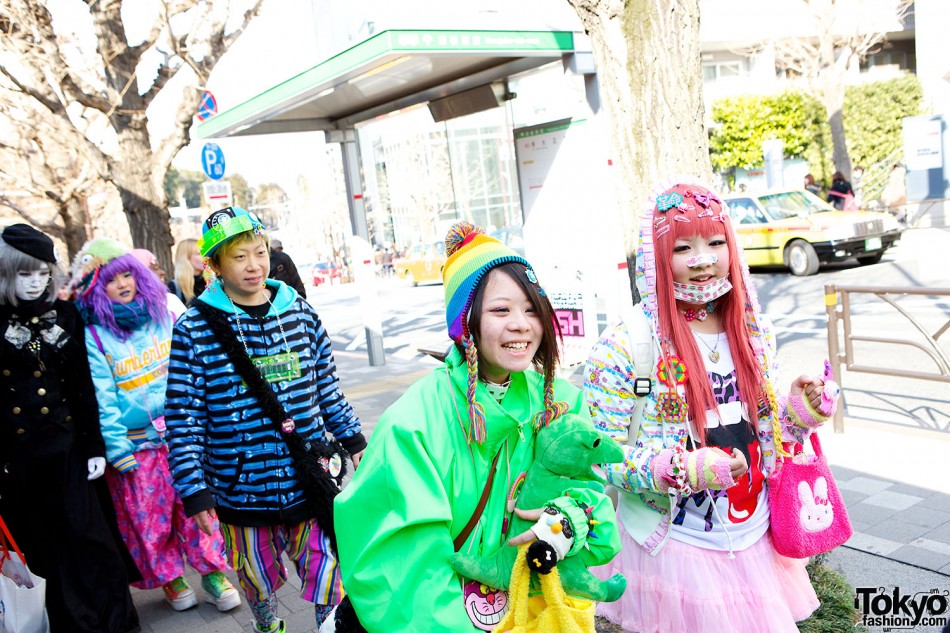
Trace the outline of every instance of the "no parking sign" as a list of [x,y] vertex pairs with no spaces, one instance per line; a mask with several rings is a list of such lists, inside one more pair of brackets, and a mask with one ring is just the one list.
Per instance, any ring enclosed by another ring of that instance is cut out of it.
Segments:
[[216,100],[213,94],[209,91],[204,91],[201,98],[198,109],[197,116],[200,121],[204,121],[216,114],[218,110]]

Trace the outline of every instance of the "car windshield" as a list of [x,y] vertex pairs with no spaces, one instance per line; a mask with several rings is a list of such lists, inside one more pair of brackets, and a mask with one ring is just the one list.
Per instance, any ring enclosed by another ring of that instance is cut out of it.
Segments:
[[805,191],[791,191],[780,193],[768,194],[757,197],[772,218],[777,220],[807,215],[814,213],[832,211],[831,207],[815,196]]

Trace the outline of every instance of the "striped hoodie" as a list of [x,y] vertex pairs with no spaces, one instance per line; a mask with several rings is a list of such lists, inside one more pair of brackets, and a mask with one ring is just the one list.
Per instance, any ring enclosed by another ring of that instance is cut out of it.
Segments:
[[[229,524],[252,527],[297,523],[311,518],[287,446],[270,419],[265,416],[258,400],[247,389],[202,315],[192,307],[177,322],[173,331],[165,408],[169,462],[175,485],[189,516],[214,507],[220,519]],[[301,436],[322,441],[329,430],[351,454],[362,450],[366,444],[358,418],[340,390],[329,338],[315,310],[283,282],[267,279],[266,284],[273,291],[272,306],[263,319],[255,318],[232,304],[216,279],[198,299],[226,313],[233,328],[239,327],[251,357],[260,357],[291,352],[299,356],[300,376],[270,383]]]

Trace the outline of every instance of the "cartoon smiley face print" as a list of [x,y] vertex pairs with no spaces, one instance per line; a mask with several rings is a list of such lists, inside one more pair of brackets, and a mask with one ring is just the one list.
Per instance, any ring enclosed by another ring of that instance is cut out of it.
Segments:
[[473,580],[469,580],[465,583],[463,591],[466,612],[474,626],[480,630],[491,631],[501,620],[509,608],[508,594],[502,590],[498,590]]

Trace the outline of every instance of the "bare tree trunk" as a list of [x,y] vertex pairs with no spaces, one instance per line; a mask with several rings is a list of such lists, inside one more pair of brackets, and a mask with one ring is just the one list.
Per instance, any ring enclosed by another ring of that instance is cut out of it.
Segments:
[[712,177],[704,115],[699,34],[699,0],[568,0],[577,13],[592,42],[600,87],[610,124],[617,160],[621,173],[621,225],[624,233],[629,273],[634,296],[635,251],[638,240],[639,218],[653,188],[659,183],[677,176],[689,175],[707,180]]
[[[172,254],[173,240],[170,229],[164,189],[158,184],[162,182],[153,171],[160,168],[153,159],[144,116],[133,109],[129,114],[115,114],[114,119],[122,118],[115,127],[119,130],[119,144],[124,161],[122,173],[113,172],[113,181],[119,191],[125,215],[128,221],[133,244],[137,248],[144,248],[156,254],[160,267],[167,271],[174,269]],[[126,101],[133,101],[135,97],[127,97]]]
[[135,247],[148,249],[156,255],[160,267],[166,270],[174,270],[171,252],[173,241],[168,220],[168,214],[164,207],[149,199],[119,184],[118,188],[122,202],[124,212],[128,221],[133,242]]
[[70,259],[78,252],[88,239],[88,209],[86,197],[77,195],[69,198],[59,205],[59,214],[64,226],[61,236],[66,245]]
[[838,108],[833,111],[828,111],[828,119],[831,131],[833,146],[833,151],[832,156],[835,169],[841,172],[849,182],[851,179],[852,165],[847,146],[845,130],[843,122],[842,108]]

